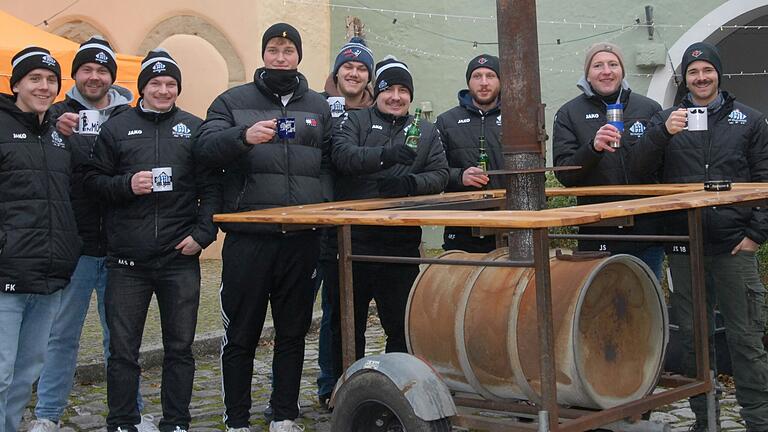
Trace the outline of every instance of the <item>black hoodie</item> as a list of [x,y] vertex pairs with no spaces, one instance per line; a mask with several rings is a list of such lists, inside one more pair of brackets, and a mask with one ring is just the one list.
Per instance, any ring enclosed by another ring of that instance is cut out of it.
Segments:
[[47,117],[40,123],[37,114],[22,112],[14,103],[13,96],[1,95],[0,100],[0,290],[7,293],[40,294],[50,294],[67,286],[80,254],[81,245],[70,200],[71,149],[49,122]]
[[[651,117],[662,109],[658,103],[646,97],[632,92],[626,87],[621,93],[621,101],[624,105],[624,122],[625,126],[621,141],[621,147],[615,152],[598,152],[594,150],[593,141],[596,133],[606,122],[606,103],[589,89],[582,88],[584,92],[561,107],[556,114],[553,127],[553,162],[555,166],[581,166],[581,170],[556,172],[556,176],[563,185],[569,187],[626,184],[640,184],[659,183],[659,177],[653,173],[635,174],[630,172],[635,147],[649,126]],[[662,229],[660,215],[649,215],[635,218],[633,227],[580,227],[579,232],[583,234],[630,234],[634,235],[649,234],[659,234]],[[601,250],[616,253],[636,253],[652,245],[648,243],[619,241],[579,241],[580,250]],[[600,202],[614,201],[630,197],[607,197],[579,197],[577,201],[580,205]]]
[[[449,166],[449,180],[446,190],[450,192],[476,190],[477,188],[463,185],[462,174],[466,168],[477,166],[479,158],[479,136],[485,136],[490,170],[503,169],[504,165],[501,147],[501,116],[500,103],[487,112],[483,112],[474,105],[473,99],[468,90],[464,89],[458,93],[459,105],[438,116],[435,124],[440,133]],[[495,236],[473,237],[469,227],[445,227],[443,249],[458,249],[470,252],[486,252],[495,249]],[[484,189],[495,189],[504,188],[502,176],[491,176],[489,183]]]
[[[768,121],[765,115],[737,101],[726,92],[722,92],[723,103],[716,109],[708,109],[708,131],[682,131],[673,136],[667,133],[665,123],[670,114],[681,106],[669,108],[653,116],[649,130],[638,145],[632,168],[639,176],[659,175],[664,183],[702,183],[708,180],[729,180],[733,182],[768,182]],[[720,206],[704,209],[703,215],[704,229],[704,250],[706,255],[716,255],[730,252],[745,236],[760,244],[768,240],[768,207]],[[685,212],[668,214],[665,226],[669,234],[687,234]],[[681,107],[693,107],[692,103],[686,97]]]

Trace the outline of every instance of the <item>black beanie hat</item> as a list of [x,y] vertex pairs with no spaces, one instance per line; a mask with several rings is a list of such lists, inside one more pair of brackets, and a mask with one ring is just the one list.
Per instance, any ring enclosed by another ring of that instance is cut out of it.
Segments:
[[374,64],[373,53],[362,38],[358,37],[352,37],[349,42],[342,46],[335,60],[332,75],[335,83],[337,80],[337,74],[340,68],[344,63],[352,61],[359,62],[365,65],[368,71],[369,77],[368,81],[370,82],[373,77]]
[[30,46],[18,52],[11,60],[12,68],[12,72],[10,80],[10,86],[12,90],[16,83],[22,79],[30,72],[35,69],[46,69],[51,71],[56,75],[58,84],[57,96],[61,90],[61,69],[59,63],[51,55],[49,50],[35,46]]
[[683,77],[683,83],[687,84],[686,78],[687,76],[687,70],[690,64],[699,60],[705,61],[713,65],[718,75],[718,87],[722,81],[721,77],[722,71],[722,66],[719,51],[715,46],[705,42],[698,42],[689,46],[684,52],[681,64],[681,73]]
[[495,56],[487,54],[481,54],[472,59],[469,63],[467,67],[466,74],[466,82],[469,82],[473,71],[479,68],[486,68],[490,69],[494,71],[499,78],[500,76],[500,67],[499,58]]
[[74,78],[77,71],[81,66],[87,63],[94,63],[106,67],[109,71],[111,75],[113,84],[116,78],[117,68],[116,56],[108,41],[99,36],[94,36],[81,44],[73,60],[71,71],[72,78]]
[[162,48],[157,48],[148,53],[146,57],[142,60],[140,72],[138,78],[138,88],[139,92],[142,97],[144,88],[152,78],[160,76],[169,76],[173,78],[177,81],[178,91],[179,95],[182,90],[181,72],[178,65],[168,52]]
[[401,85],[409,89],[411,102],[412,102],[414,97],[414,89],[412,77],[406,64],[398,60],[393,55],[388,55],[383,60],[376,64],[376,79],[374,89],[374,99],[378,97],[379,93],[394,85]]
[[272,38],[279,37],[289,39],[296,47],[300,63],[302,59],[302,44],[301,37],[297,29],[286,23],[277,23],[268,28],[264,33],[262,39],[262,58],[264,54],[267,44]]

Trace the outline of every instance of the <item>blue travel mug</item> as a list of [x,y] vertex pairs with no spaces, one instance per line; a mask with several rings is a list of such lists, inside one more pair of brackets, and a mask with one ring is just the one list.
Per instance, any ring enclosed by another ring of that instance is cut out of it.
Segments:
[[[607,123],[617,128],[620,133],[623,133],[624,129],[623,112],[623,104],[619,103],[609,104],[608,103],[606,111]],[[620,148],[620,142],[611,142],[610,145],[613,148]]]

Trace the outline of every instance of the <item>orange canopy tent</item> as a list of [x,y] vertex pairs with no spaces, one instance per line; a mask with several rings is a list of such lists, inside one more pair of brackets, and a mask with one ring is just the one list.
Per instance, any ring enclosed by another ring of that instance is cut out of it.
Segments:
[[[79,44],[40,29],[5,12],[0,10],[0,93],[10,94],[11,60],[16,53],[27,46],[34,45],[43,47],[51,51],[52,55],[60,63],[62,71],[62,88],[57,100],[63,100],[66,92],[74,85],[74,81],[71,77],[71,64]],[[115,84],[128,88],[137,96],[136,84],[142,58],[136,56],[117,54],[118,72]]]

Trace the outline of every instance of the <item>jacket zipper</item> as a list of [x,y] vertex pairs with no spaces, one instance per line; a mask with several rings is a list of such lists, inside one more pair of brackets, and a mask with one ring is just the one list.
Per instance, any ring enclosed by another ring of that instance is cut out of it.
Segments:
[[[284,175],[285,183],[286,196],[285,205],[291,205],[290,180],[289,181],[290,173],[289,159],[288,144],[288,139],[284,137],[283,142],[284,157],[286,166],[286,171]],[[287,117],[287,113],[286,106],[282,102],[281,98],[280,103],[282,117],[285,118]]]
[[48,250],[49,254],[48,271],[49,275],[52,269],[53,259],[52,241],[53,237],[52,226],[51,202],[50,191],[50,176],[45,149],[42,138],[42,135],[38,135],[38,143],[40,147],[42,155],[46,181],[46,199],[48,203],[48,239],[49,245]]
[[[159,210],[159,194],[154,194],[155,196],[154,228],[155,248],[156,251],[158,247],[157,241],[158,239]],[[159,137],[158,118],[159,117],[155,116],[155,129],[154,133],[155,141],[155,167],[159,167]],[[152,180],[154,184],[154,177]]]

